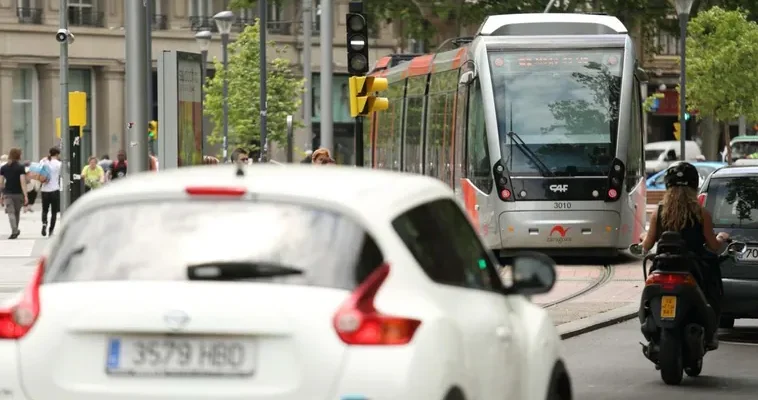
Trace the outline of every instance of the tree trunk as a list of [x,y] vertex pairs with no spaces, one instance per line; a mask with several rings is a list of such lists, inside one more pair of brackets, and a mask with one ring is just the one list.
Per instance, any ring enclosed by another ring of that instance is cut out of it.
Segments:
[[719,147],[719,140],[721,136],[720,127],[721,129],[720,123],[711,117],[705,117],[700,122],[699,127],[701,131],[702,143],[702,150],[707,160],[712,160],[719,159],[721,151]]

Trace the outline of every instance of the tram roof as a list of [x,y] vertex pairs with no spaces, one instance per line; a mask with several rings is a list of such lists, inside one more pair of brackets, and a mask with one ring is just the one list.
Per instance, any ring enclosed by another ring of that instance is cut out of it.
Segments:
[[429,74],[429,73],[450,70],[459,68],[467,59],[466,47],[463,47],[444,52],[423,55],[416,57],[409,61],[384,70],[376,71],[376,75],[385,77],[391,82],[410,77]]
[[612,16],[587,14],[569,13],[531,13],[527,14],[512,14],[488,16],[477,31],[477,36],[524,36],[553,35],[560,34],[564,35],[577,34],[628,34],[628,30],[618,18]]

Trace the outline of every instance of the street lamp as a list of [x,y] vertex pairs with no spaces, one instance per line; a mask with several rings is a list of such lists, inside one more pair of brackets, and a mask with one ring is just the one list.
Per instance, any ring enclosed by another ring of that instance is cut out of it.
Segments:
[[202,81],[201,92],[202,100],[204,103],[205,97],[205,91],[204,87],[206,83],[207,73],[207,57],[212,37],[212,33],[206,29],[195,34],[195,38],[197,43],[201,50],[202,69],[201,70],[201,83]]
[[223,98],[223,154],[224,162],[228,162],[228,87],[228,48],[229,36],[234,20],[234,14],[230,11],[223,11],[216,14],[213,18],[221,35],[222,43],[222,56],[224,73],[223,86],[223,90],[222,94]]
[[694,0],[668,0],[674,4],[678,17],[680,26],[680,77],[681,81],[680,83],[679,102],[680,100],[679,120],[681,132],[680,137],[680,158],[683,162],[685,158],[686,126],[686,121],[685,117],[686,111],[686,46],[687,26],[690,13]]

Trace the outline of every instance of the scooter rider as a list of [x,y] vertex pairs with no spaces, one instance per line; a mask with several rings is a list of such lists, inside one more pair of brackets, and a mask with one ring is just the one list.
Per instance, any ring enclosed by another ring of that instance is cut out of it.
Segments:
[[[699,175],[697,169],[689,163],[681,162],[668,168],[665,174],[664,179],[666,190],[663,200],[651,217],[649,230],[643,241],[642,246],[645,252],[649,251],[658,240],[663,232],[670,231],[679,232],[688,250],[701,259],[702,273],[703,279],[702,288],[718,319],[720,315],[720,305],[721,291],[720,276],[716,259],[712,257],[708,258],[704,250],[704,245],[710,250],[717,254],[730,236],[724,232],[715,235],[713,229],[713,223],[711,214],[697,202],[697,190],[699,182]],[[709,341],[711,345],[717,345],[718,337],[714,333]]]

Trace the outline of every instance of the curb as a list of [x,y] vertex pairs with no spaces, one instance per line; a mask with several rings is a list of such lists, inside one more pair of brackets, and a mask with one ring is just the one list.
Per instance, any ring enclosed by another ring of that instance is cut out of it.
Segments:
[[614,309],[586,318],[562,324],[557,327],[558,332],[562,340],[574,337],[597,330],[622,322],[630,320],[634,318],[638,315],[639,307],[638,303],[629,303],[631,304]]

